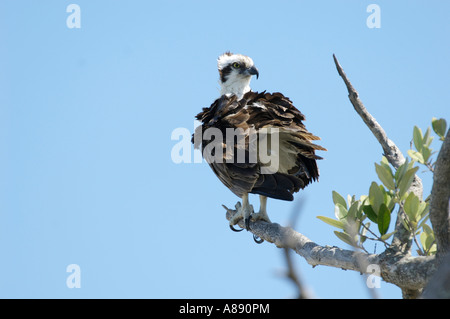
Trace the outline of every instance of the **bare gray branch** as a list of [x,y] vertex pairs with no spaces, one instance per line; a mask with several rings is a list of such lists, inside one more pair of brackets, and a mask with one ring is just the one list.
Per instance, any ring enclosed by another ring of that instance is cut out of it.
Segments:
[[[250,232],[264,240],[274,244],[279,248],[288,248],[293,249],[296,253],[304,258],[313,267],[321,265],[361,272],[360,264],[363,263],[367,265],[375,264],[380,266],[381,276],[385,281],[395,284],[403,289],[419,289],[424,287],[435,269],[434,262],[435,258],[422,256],[414,257],[392,252],[388,250],[381,254],[368,254],[356,251],[342,249],[337,247],[323,246],[317,244],[302,234],[297,232],[289,227],[283,227],[276,223],[269,223],[262,221],[250,222]],[[226,208],[227,212],[226,217],[229,221],[234,215],[237,210]],[[238,226],[245,227],[242,219]]]

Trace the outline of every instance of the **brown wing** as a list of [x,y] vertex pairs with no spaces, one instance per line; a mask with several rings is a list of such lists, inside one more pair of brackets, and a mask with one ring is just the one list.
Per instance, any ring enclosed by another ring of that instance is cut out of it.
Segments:
[[322,147],[311,142],[320,139],[320,138],[307,131],[303,123],[305,119],[304,115],[297,109],[287,97],[280,93],[264,93],[249,92],[244,97],[250,117],[247,122],[250,125],[254,125],[258,131],[264,128],[274,128],[278,129],[279,135],[279,166],[276,174],[262,174],[255,184],[251,192],[275,198],[289,200],[293,199],[292,193],[296,192],[305,187],[311,182],[317,180],[319,176],[319,171],[317,165],[316,160],[322,158],[315,154],[315,150],[327,150]]
[[[315,150],[326,150],[310,141],[320,139],[308,132],[302,122],[305,118],[301,112],[294,107],[291,101],[280,93],[271,94],[267,93],[248,92],[240,101],[234,96],[223,96],[215,101],[209,108],[205,108],[195,117],[202,122],[194,134],[192,140],[196,149],[201,147],[204,156],[217,176],[233,193],[240,197],[245,193],[253,193],[284,200],[293,200],[293,194],[306,186],[313,180],[317,180],[319,175],[316,160],[321,158],[315,155]],[[276,150],[279,155],[279,164],[276,171],[270,174],[264,173],[265,164],[252,153],[255,136],[259,142],[263,129],[270,133],[276,131],[278,135],[279,146]],[[212,130],[217,133],[214,140],[205,138]],[[241,139],[235,138],[230,139],[230,133],[234,130]]]
[[[258,164],[249,160],[248,141],[244,148],[244,156],[246,159],[239,161],[232,159],[237,157],[238,146],[237,142],[232,150],[227,149],[226,133],[228,129],[242,128],[242,130],[246,130],[248,126],[246,122],[249,117],[248,111],[244,108],[244,104],[237,100],[236,96],[228,97],[224,95],[218,99],[208,108],[204,108],[203,111],[196,116],[197,120],[201,121],[202,125],[197,128],[193,136],[192,141],[197,149],[201,147],[203,157],[205,158],[214,172],[222,183],[230,189],[235,194],[240,197],[245,193],[249,192],[259,177],[259,168]],[[220,132],[221,136],[218,134],[214,138],[208,139],[206,137],[211,129],[213,129],[212,133]],[[214,156],[211,161],[206,154]],[[214,143],[216,144],[214,149]]]

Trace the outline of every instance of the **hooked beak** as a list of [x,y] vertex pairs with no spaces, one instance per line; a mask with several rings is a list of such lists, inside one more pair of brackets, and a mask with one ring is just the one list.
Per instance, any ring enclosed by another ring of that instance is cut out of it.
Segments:
[[252,75],[256,75],[257,80],[259,76],[259,74],[258,69],[254,66],[251,67],[246,69],[245,69],[243,73],[244,74],[252,76]]

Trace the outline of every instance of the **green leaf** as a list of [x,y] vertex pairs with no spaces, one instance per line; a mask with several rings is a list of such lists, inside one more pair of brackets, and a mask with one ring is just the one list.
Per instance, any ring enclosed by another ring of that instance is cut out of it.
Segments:
[[369,201],[369,199],[367,195],[361,195],[359,200],[362,204],[366,204],[366,201]]
[[427,163],[429,159],[429,158],[431,155],[431,149],[425,145],[424,145],[422,149],[421,155],[422,153],[424,163]]
[[350,196],[348,193],[347,198],[348,207],[350,207],[355,201],[356,200],[355,195],[351,196]]
[[419,199],[414,193],[410,192],[404,202],[404,210],[410,221],[415,223],[416,224],[419,222],[420,218],[419,214],[419,210],[420,200]]
[[398,183],[402,178],[406,172],[408,168],[409,161],[407,158],[406,160],[403,164],[398,167],[395,173],[394,177],[397,182]]
[[394,177],[391,170],[386,168],[385,166],[379,165],[376,162],[375,165],[376,172],[380,180],[388,189],[393,190],[395,189]]
[[371,205],[364,205],[363,207],[363,211],[366,215],[372,222],[377,223],[377,219],[378,219],[377,215],[373,209]]
[[421,129],[416,126],[414,126],[413,133],[413,140],[416,150],[420,152],[423,146],[423,135]]
[[427,249],[428,245],[427,241],[428,237],[429,237],[427,233],[423,232],[420,235],[420,241],[422,246],[425,252]]
[[340,204],[346,208],[347,208],[347,205],[345,200],[340,194],[335,191],[332,191],[332,195],[333,201],[335,205]]
[[389,163],[386,157],[384,156],[382,156],[381,163],[380,161],[381,165],[385,166],[390,167]]
[[346,218],[348,213],[346,208],[342,205],[339,203],[338,202],[335,206],[335,217],[339,220],[344,219]]
[[414,178],[415,174],[419,168],[418,167],[414,167],[412,168],[407,170],[403,177],[402,178],[399,182],[399,195],[401,199],[403,196],[407,191],[411,185]]
[[428,255],[435,255],[437,251],[437,246],[435,242],[430,248],[428,252]]
[[439,136],[442,141],[444,140],[447,127],[447,125],[446,120],[442,118],[440,119],[434,118],[433,116],[432,121],[432,127],[435,133]]
[[381,239],[385,241],[389,239],[396,231],[393,232],[385,234],[382,236],[381,235]]
[[407,170],[408,170],[412,169],[415,163],[416,162],[413,161],[409,162],[407,166]]
[[356,247],[355,242],[351,237],[349,234],[342,232],[334,231],[334,233],[339,239],[348,244],[351,246]]
[[423,230],[423,231],[420,236],[420,241],[424,250],[424,251],[428,251],[430,253],[434,252],[433,246],[435,246],[435,236],[433,231],[428,225],[424,225]]
[[426,217],[429,211],[429,203],[425,202],[426,201],[421,201],[419,205],[418,214],[419,215],[419,219]]
[[336,227],[340,229],[344,230],[344,223],[341,221],[336,220],[328,217],[322,216],[317,216],[317,218],[330,225],[334,227]]
[[413,160],[422,164],[425,164],[425,160],[423,154],[419,152],[411,149],[407,151],[408,154]]
[[363,204],[360,200],[358,203],[357,209],[356,216],[362,223],[366,217],[365,215],[364,217],[363,210]]
[[425,224],[424,226],[423,224],[423,231],[429,234],[434,234],[434,233],[430,226]]
[[433,138],[434,137],[430,136],[430,128],[428,127],[424,135],[423,139],[423,143],[424,147],[430,148],[428,147],[431,145]]
[[382,158],[380,162],[380,165],[384,167],[389,171],[392,176],[394,176],[394,175],[392,171],[391,167],[386,157],[384,156],[382,156]]
[[386,233],[389,227],[390,221],[390,212],[385,203],[381,204],[378,215],[378,220],[377,218],[378,224],[378,228],[381,235],[387,234]]
[[369,190],[369,201],[374,211],[378,214],[378,211],[380,206],[384,201],[384,196],[382,191],[376,182],[372,182],[370,187]]
[[354,201],[356,202],[353,202],[348,211],[347,218],[350,218],[351,222],[352,221],[356,220],[358,212],[358,208],[360,203],[358,201]]
[[393,209],[395,208],[395,204],[396,204],[394,200],[393,201],[393,196],[392,192],[384,192],[384,202],[392,214]]

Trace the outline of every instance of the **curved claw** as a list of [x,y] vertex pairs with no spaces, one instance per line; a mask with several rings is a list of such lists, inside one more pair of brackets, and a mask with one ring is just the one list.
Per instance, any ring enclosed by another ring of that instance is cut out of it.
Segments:
[[253,241],[254,239],[255,243],[260,244],[264,242],[264,239],[261,238],[253,234]]
[[235,232],[240,232],[244,230],[243,228],[238,230],[239,229],[236,229],[232,226],[234,225],[229,225],[230,229]]
[[251,217],[250,216],[248,217],[244,220],[245,228],[248,232],[250,229],[250,221]]

